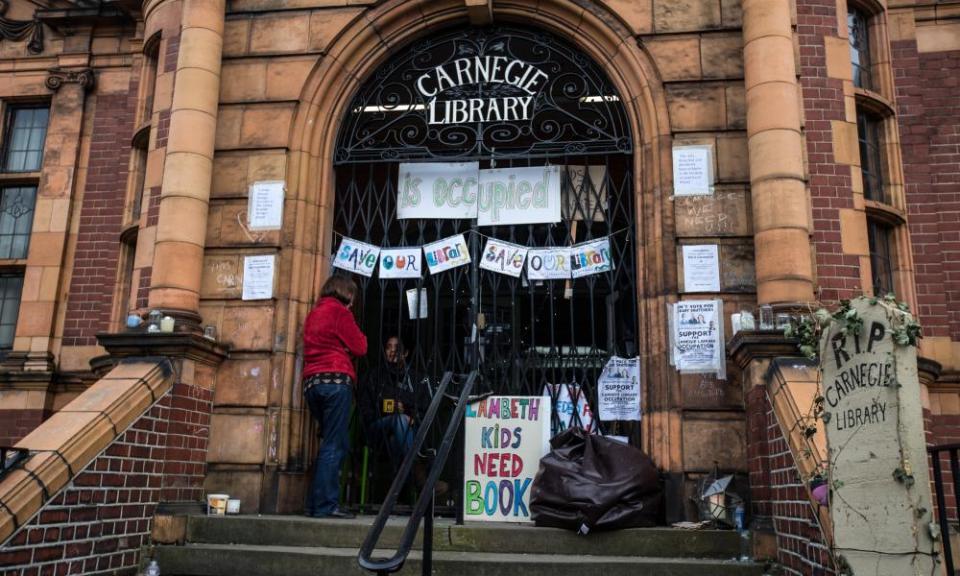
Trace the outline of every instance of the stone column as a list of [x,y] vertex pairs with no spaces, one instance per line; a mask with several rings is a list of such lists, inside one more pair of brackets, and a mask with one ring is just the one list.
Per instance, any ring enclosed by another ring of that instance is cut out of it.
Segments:
[[790,0],[743,0],[743,28],[748,144],[755,241],[758,302],[786,304],[811,302],[814,298],[812,260],[810,242],[810,216],[809,199],[804,180],[804,155],[801,131],[801,112],[795,65]]
[[[179,46],[161,191],[149,301],[149,307],[162,309],[195,324],[199,319],[199,296],[211,182],[219,93],[225,7],[224,0],[184,0],[182,7]],[[161,1],[146,9],[156,8]]]

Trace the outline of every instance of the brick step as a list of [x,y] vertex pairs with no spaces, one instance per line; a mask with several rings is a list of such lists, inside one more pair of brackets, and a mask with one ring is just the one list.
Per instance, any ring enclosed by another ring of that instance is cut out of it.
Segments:
[[[437,519],[434,529],[434,549],[438,551],[461,552],[489,552],[557,555],[572,554],[655,557],[730,559],[739,553],[739,537],[735,532],[712,530],[691,531],[668,528],[646,528],[594,533],[587,536],[580,536],[570,531],[519,524],[473,523],[458,526],[448,519]],[[192,544],[233,544],[267,546],[345,548],[359,548],[373,521],[373,517],[362,517],[352,520],[333,520],[286,516],[194,516],[188,520],[187,541]],[[407,519],[403,517],[391,518],[380,541],[380,547],[396,547]]]
[[[586,574],[612,576],[762,576],[763,568],[757,564],[715,559],[585,555],[582,539],[578,549],[565,550],[566,554],[533,554],[451,551],[438,551],[433,554],[433,574],[440,576],[491,576],[503,574],[522,574],[526,576],[582,576]],[[183,546],[163,546],[155,549],[155,556],[165,576],[331,576],[370,574],[359,568],[356,560],[357,550],[352,548],[207,544],[190,544]],[[421,572],[420,553],[414,551],[400,574],[415,575]]]

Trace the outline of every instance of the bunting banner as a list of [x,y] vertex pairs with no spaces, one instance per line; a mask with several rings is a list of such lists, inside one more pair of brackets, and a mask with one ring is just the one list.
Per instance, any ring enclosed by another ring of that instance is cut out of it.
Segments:
[[489,238],[486,243],[480,262],[480,268],[516,277],[521,275],[529,248]]
[[431,273],[434,274],[470,263],[471,259],[463,234],[458,234],[423,246],[426,262]]
[[385,279],[408,278],[418,278],[422,276],[423,265],[422,250],[420,246],[415,247],[395,248],[383,248],[380,252],[380,278]]
[[571,279],[570,259],[572,250],[568,247],[557,247],[555,248],[545,248],[529,249],[527,256],[527,276],[529,280]]
[[377,264],[380,251],[380,247],[364,243],[344,236],[334,258],[333,266],[342,269],[369,277],[372,276]]
[[614,266],[611,257],[609,238],[605,237],[600,239],[576,245],[571,248],[571,272],[573,279],[608,271],[613,270]]

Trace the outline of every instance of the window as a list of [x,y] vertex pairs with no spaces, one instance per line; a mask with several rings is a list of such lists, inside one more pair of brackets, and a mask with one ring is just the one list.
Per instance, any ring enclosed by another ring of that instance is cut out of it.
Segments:
[[871,68],[870,40],[868,31],[869,21],[868,15],[862,11],[855,9],[850,9],[847,16],[850,47],[853,72],[853,82],[856,87],[868,90],[873,89],[872,83]]
[[882,119],[877,116],[858,107],[857,112],[857,124],[861,165],[864,193],[866,199],[880,202],[889,203],[885,193],[883,170],[882,138]]
[[0,351],[8,351],[12,348],[13,344],[23,282],[23,272],[0,272]]
[[893,278],[894,263],[893,258],[893,252],[891,248],[893,232],[893,228],[875,220],[868,218],[868,238],[872,275],[873,295],[879,297],[895,292]]
[[3,164],[3,172],[38,172],[41,166],[49,112],[47,107],[18,107],[11,109],[8,115]]
[[36,186],[12,186],[0,188],[0,259],[22,259],[27,257],[36,196]]

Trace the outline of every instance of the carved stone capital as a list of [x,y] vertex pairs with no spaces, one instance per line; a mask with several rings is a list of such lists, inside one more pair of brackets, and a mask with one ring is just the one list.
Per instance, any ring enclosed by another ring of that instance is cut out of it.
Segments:
[[59,67],[48,69],[48,76],[45,81],[46,87],[53,91],[58,91],[61,86],[66,83],[75,83],[80,85],[85,91],[89,91],[93,89],[95,85],[95,76],[94,71],[90,68],[86,68],[78,70],[65,70]]

